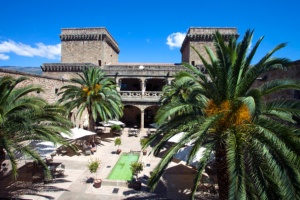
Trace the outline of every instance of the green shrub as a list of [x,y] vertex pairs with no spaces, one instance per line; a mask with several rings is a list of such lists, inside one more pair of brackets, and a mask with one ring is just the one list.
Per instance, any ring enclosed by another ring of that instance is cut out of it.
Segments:
[[121,142],[121,138],[119,137],[117,138],[116,138],[114,142],[116,147],[117,145],[118,147],[119,149],[119,147],[122,143]]
[[121,126],[116,124],[115,124],[111,126],[111,130],[113,131],[117,131],[121,130]]
[[141,138],[140,140],[140,144],[142,148],[144,147],[148,140],[146,139],[148,138]]
[[97,179],[97,171],[99,167],[101,162],[100,161],[97,157],[96,159],[92,159],[88,162],[87,166],[90,172],[91,173],[95,173],[95,179]]
[[99,159],[92,159],[88,162],[87,166],[91,174],[92,173],[96,173],[99,167],[101,162],[100,161]]
[[143,163],[141,162],[135,161],[137,162],[132,162],[131,164],[131,168],[132,174],[134,174],[138,175],[138,173],[140,173],[143,169]]

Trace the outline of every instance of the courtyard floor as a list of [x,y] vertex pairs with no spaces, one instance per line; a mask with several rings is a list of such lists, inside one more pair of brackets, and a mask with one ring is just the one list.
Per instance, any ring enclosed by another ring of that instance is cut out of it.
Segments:
[[[62,162],[65,166],[65,172],[63,177],[55,178],[52,183],[44,184],[42,180],[38,181],[33,181],[33,178],[36,174],[26,169],[24,160],[20,160],[18,163],[19,167],[19,176],[17,181],[12,180],[11,176],[0,177],[0,198],[7,198],[32,199],[36,200],[49,199],[67,200],[86,199],[116,200],[123,199],[167,199],[167,188],[161,181],[154,192],[150,192],[150,191],[146,184],[151,172],[160,160],[160,157],[155,157],[151,154],[149,155],[150,146],[146,156],[141,155],[140,161],[144,163],[144,170],[138,175],[141,177],[142,187],[140,191],[137,191],[131,188],[128,188],[124,182],[120,181],[111,182],[106,179],[120,156],[121,155],[116,154],[117,146],[114,145],[114,139],[119,136],[113,135],[109,133],[109,128],[105,129],[104,133],[100,134],[101,142],[97,147],[97,151],[92,155],[85,156],[85,154],[77,155],[73,152],[69,151],[67,155],[62,156],[60,155],[54,156],[53,162],[58,164]],[[129,138],[127,128],[125,128],[121,136],[122,144],[120,148],[122,152],[141,151],[140,138],[145,137],[146,135],[146,129],[140,133],[138,137],[133,136]],[[90,173],[86,166],[88,161],[93,158],[98,158],[101,162],[100,167],[97,173],[97,178],[102,178],[102,184],[100,188],[94,188],[92,183],[89,182],[90,178],[96,175]],[[171,162],[169,166],[170,167],[178,166],[179,162]],[[205,199],[212,199],[210,198],[202,198]]]

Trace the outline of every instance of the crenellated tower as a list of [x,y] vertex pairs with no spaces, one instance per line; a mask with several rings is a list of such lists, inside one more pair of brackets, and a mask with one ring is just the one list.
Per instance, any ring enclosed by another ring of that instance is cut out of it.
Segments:
[[203,57],[207,60],[209,59],[204,47],[206,46],[210,48],[214,51],[215,51],[215,49],[213,45],[213,34],[217,31],[219,31],[222,35],[226,42],[230,37],[235,36],[233,37],[238,37],[237,30],[237,28],[209,28],[191,27],[188,31],[186,36],[182,44],[182,46],[180,50],[182,55],[182,62],[188,63],[194,65],[194,66],[203,64],[199,57],[196,53],[191,47],[195,47]]
[[63,28],[60,35],[61,45],[61,63],[91,63],[98,66],[101,66],[112,63],[118,63],[118,55],[120,51],[117,43],[106,29],[107,28]]

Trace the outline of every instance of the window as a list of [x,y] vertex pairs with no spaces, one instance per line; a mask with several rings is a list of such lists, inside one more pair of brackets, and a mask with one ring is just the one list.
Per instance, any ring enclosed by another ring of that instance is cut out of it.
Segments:
[[101,66],[101,60],[98,60],[98,65]]
[[195,61],[192,61],[191,63],[194,67],[195,65]]

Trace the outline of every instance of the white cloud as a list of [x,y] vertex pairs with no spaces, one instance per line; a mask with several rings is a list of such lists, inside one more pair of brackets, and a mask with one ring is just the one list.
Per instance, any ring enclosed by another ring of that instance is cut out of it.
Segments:
[[0,54],[0,60],[8,60],[9,58],[10,57],[4,54]]
[[51,45],[46,45],[42,43],[36,43],[35,46],[37,47],[32,47],[29,45],[21,43],[16,43],[15,41],[9,40],[8,41],[4,41],[0,43],[0,59],[5,60],[9,59],[9,56],[5,55],[5,53],[13,53],[21,56],[32,57],[37,56],[55,60],[55,59],[59,59],[61,54],[61,44]]
[[186,35],[186,33],[177,32],[175,33],[170,34],[167,38],[167,42],[166,44],[171,48],[169,49],[180,48],[184,39]]

